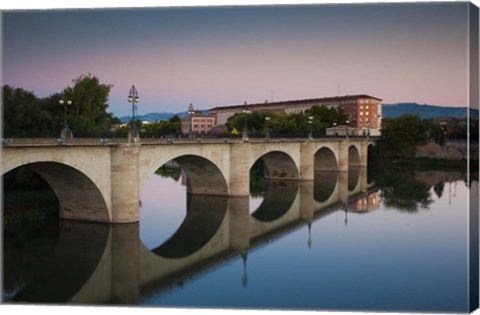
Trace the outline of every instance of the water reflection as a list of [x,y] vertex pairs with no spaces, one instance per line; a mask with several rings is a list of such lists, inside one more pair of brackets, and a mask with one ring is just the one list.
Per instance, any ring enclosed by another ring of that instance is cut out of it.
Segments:
[[[51,303],[57,303],[69,301],[84,286],[87,279],[97,270],[102,257],[106,249],[106,243],[109,236],[110,226],[103,224],[98,224],[64,220],[59,220],[58,229],[58,238],[54,249],[41,267],[36,269],[35,274],[30,278],[28,283],[13,297],[13,301],[21,301]],[[5,266],[5,275],[9,275],[9,269],[17,270],[16,267]],[[50,237],[39,237],[40,240],[50,240]],[[7,247],[16,245],[9,242],[5,242]],[[34,237],[28,241],[39,242]],[[88,300],[88,303],[95,303],[95,300]],[[26,255],[35,253],[23,253]],[[31,259],[32,256],[25,256]],[[35,254],[33,257],[39,257]]]
[[[318,172],[314,182],[266,181],[263,203],[251,215],[248,198],[234,198],[187,195],[186,217],[167,241],[151,250],[140,239],[140,224],[108,225],[59,220],[57,225],[46,226],[38,232],[5,233],[4,296],[11,296],[10,302],[21,301],[47,303],[116,304],[143,305],[251,307],[337,309],[344,304],[347,309],[417,309],[408,305],[402,307],[395,302],[399,295],[384,288],[385,299],[373,301],[367,297],[377,292],[378,286],[368,286],[366,281],[376,278],[378,274],[389,275],[397,268],[409,267],[408,275],[418,267],[418,260],[397,265],[376,253],[370,269],[361,263],[373,254],[372,249],[387,252],[392,245],[384,240],[407,239],[411,247],[410,232],[398,238],[398,219],[390,222],[389,217],[430,207],[430,213],[443,213],[442,208],[434,208],[436,199],[446,198],[445,183],[462,182],[464,174],[460,173],[395,172],[391,171],[367,178],[367,171],[359,169],[351,172]],[[300,283],[291,282],[283,291],[289,297],[270,301],[267,295],[255,295],[261,284],[271,283],[267,290],[276,291],[284,279],[290,279],[290,270],[297,270],[295,277]],[[413,255],[401,258],[418,257],[431,261],[421,253],[437,246],[422,248],[420,239],[412,250]],[[435,288],[423,292],[423,300],[452,293],[447,290],[444,294]],[[320,291],[326,299],[315,299],[297,288],[304,284],[311,292]],[[353,259],[364,268],[350,268],[346,274],[338,268]],[[322,259],[314,263],[298,249],[306,247]],[[344,213],[341,232],[337,231],[332,215]],[[310,282],[303,275],[322,275],[322,281]],[[186,292],[202,295],[202,299],[185,299]],[[284,261],[290,263],[292,269],[278,268]],[[434,233],[435,229],[420,224],[419,231],[426,229]],[[205,289],[198,289],[204,278],[209,284]],[[423,310],[435,310],[435,303],[432,304]],[[452,270],[463,270],[458,263]],[[457,289],[461,284],[456,281],[452,286]],[[400,212],[381,211],[395,208]],[[450,224],[452,220],[447,220],[438,225]],[[462,306],[456,303],[454,309],[461,310]],[[350,298],[340,299],[342,292]],[[235,285],[239,285],[243,291],[236,291]],[[28,241],[35,245],[30,248],[26,245]],[[448,263],[460,253],[449,257]],[[238,296],[233,302],[228,296]],[[390,262],[378,266],[379,261]],[[448,244],[443,243],[441,249],[447,248]],[[258,264],[264,261],[265,269]],[[34,260],[39,265],[32,268]],[[353,277],[362,281],[352,282]],[[324,291],[327,283],[330,291]],[[369,241],[361,242],[355,237]]]
[[284,215],[289,210],[297,195],[299,186],[299,182],[295,181],[267,180],[265,186],[265,195],[263,201],[257,209],[253,212],[252,217],[260,221],[273,221],[278,219]]
[[217,231],[225,216],[228,204],[228,197],[197,195],[187,194],[187,214],[185,219],[173,236],[160,246],[152,250],[156,254],[163,257],[172,258],[178,258],[190,255],[197,251],[209,241]]

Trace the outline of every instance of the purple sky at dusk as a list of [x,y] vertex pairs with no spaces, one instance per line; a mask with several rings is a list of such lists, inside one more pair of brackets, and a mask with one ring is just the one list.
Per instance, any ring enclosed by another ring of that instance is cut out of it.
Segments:
[[101,82],[114,85],[110,93],[109,109],[117,116],[129,115],[132,109],[126,98],[131,85],[136,84],[141,100],[137,113],[185,111],[191,101],[196,108],[205,109],[217,106],[262,102],[273,97],[275,101],[336,96],[339,83],[341,95],[367,94],[384,99],[384,103],[414,102],[448,106],[467,106],[467,24],[468,2],[451,3],[357,4],[282,6],[216,7],[137,9],[22,11],[3,13],[3,40],[2,45],[3,83],[27,89],[42,97],[61,91],[82,74],[90,73],[98,76]]

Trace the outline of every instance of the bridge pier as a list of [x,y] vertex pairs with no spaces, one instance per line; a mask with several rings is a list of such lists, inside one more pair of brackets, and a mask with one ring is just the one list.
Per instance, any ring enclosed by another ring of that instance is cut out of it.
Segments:
[[314,142],[308,141],[300,145],[300,180],[314,180],[315,162],[315,146]]
[[249,196],[250,174],[249,156],[250,152],[250,145],[247,143],[242,143],[238,144],[230,144],[230,164],[229,195],[233,197],[245,196]]
[[140,146],[139,144],[128,144],[112,147],[111,152],[111,196],[112,200],[111,223],[127,223],[139,221],[139,205],[140,201],[139,186],[139,161],[138,161]]
[[349,141],[347,140],[343,140],[339,142],[338,147],[338,162],[337,160],[338,166],[338,170],[341,171],[348,171],[349,165],[349,161],[348,157],[349,153]]

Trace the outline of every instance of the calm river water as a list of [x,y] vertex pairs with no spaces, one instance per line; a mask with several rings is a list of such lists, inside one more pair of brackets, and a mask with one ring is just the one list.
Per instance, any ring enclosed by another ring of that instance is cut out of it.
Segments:
[[379,172],[356,170],[345,173],[317,173],[315,182],[268,182],[253,173],[250,198],[187,196],[184,177],[176,169],[163,169],[153,176],[143,189],[141,197],[141,217],[140,224],[108,225],[52,219],[29,226],[7,227],[4,231],[4,249],[3,300],[8,303],[124,304],[141,306],[276,309],[467,312],[468,267],[468,191],[478,195],[478,182],[466,183],[462,172],[417,171]]

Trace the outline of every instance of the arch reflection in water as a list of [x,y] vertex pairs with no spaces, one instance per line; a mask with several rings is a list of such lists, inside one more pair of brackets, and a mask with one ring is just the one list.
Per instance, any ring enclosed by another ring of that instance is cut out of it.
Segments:
[[361,167],[350,167],[348,171],[348,191],[353,191],[357,189],[357,187],[359,184],[360,177]]
[[297,195],[299,186],[299,181],[267,180],[265,184],[265,195],[263,201],[257,209],[252,213],[252,217],[260,221],[274,221],[281,217],[289,210]]
[[171,238],[161,245],[151,251],[158,255],[167,258],[176,258],[185,257],[190,255],[197,251],[207,243],[214,235],[223,221],[227,210],[228,202],[228,197],[197,195],[187,194],[187,215],[179,228]]
[[[12,301],[18,301],[48,303],[87,303],[104,302],[104,296],[102,296],[102,288],[110,287],[110,282],[106,283],[105,278],[100,276],[98,281],[90,287],[95,288],[95,294],[88,293],[88,288],[85,289],[84,294],[88,295],[84,300],[78,295],[81,290],[98,270],[98,264],[109,249],[106,245],[110,234],[111,225],[60,220],[58,224],[59,231],[57,243],[51,255],[43,266],[37,270],[28,283],[22,290],[12,297]],[[78,298],[73,299],[74,295]]]
[[341,172],[335,171],[315,171],[314,190],[314,199],[318,202],[324,202],[328,200],[334,192]]

